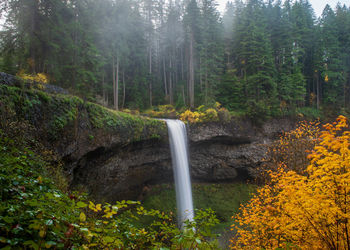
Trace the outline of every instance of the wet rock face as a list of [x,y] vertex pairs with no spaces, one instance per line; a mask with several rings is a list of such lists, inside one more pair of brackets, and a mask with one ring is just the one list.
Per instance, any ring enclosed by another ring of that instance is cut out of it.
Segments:
[[125,146],[107,149],[103,148],[98,149],[94,152],[86,155],[79,160],[74,167],[72,183],[72,187],[84,186],[90,194],[97,199],[110,201],[124,199],[139,199],[144,186],[164,182],[172,182],[172,170],[171,165],[170,152],[166,144],[161,143],[158,141],[145,141],[131,144]]
[[192,174],[193,178],[202,181],[228,181],[236,179],[240,179],[244,180],[254,177],[254,169],[260,166],[265,154],[266,148],[265,144],[252,143],[238,144],[222,144],[218,142],[214,142],[210,144],[210,140],[204,143],[191,145],[191,160]]
[[[145,186],[165,182],[173,182],[173,176],[169,144],[165,138],[161,140],[147,140],[118,146],[104,143],[105,147],[92,149],[70,165],[73,187],[82,186],[86,188],[88,192],[97,199],[111,201],[121,199],[142,199],[142,193]],[[281,121],[272,121],[261,128],[254,127],[247,121],[240,122],[234,121],[227,124],[212,123],[208,124],[199,124],[188,126],[188,135],[190,155],[191,177],[194,182],[221,182],[254,178],[254,170],[262,163],[267,147],[282,131],[292,129],[294,123]]]

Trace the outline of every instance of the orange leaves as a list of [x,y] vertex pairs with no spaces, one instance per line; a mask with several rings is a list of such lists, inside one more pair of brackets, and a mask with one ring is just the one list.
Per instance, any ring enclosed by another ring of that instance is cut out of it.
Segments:
[[278,173],[277,168],[282,168],[295,171],[300,174],[304,173],[306,168],[309,163],[307,159],[307,156],[311,151],[319,140],[320,134],[319,122],[308,122],[304,121],[299,123],[296,129],[289,132],[286,132],[281,135],[280,139],[269,148],[267,153],[266,162],[258,171],[258,175],[265,181],[270,179],[270,175],[266,175],[266,170],[272,170]]
[[324,78],[325,82],[327,82],[329,81],[329,79],[328,75],[325,75],[325,80]]
[[[307,157],[311,162],[307,167],[304,175],[286,167],[281,167],[274,171],[270,171],[271,182],[261,188],[248,204],[241,208],[241,214],[237,216],[238,225],[233,226],[237,231],[237,238],[231,240],[233,249],[240,249],[244,248],[255,249],[295,248],[308,249],[349,249],[349,243],[350,239],[348,233],[350,229],[349,221],[350,217],[350,150],[349,146],[350,138],[350,133],[344,130],[349,128],[345,117],[340,116],[334,124],[326,124],[314,149]],[[292,132],[294,139],[302,130]]]

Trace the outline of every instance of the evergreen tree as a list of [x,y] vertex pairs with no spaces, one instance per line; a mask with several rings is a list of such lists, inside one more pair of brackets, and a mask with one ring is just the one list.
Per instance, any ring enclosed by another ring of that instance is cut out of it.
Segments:
[[322,33],[323,49],[323,63],[324,67],[322,73],[323,92],[325,104],[338,104],[342,101],[343,97],[342,84],[344,81],[342,71],[343,73],[343,64],[341,58],[342,53],[337,34],[336,16],[332,9],[327,5],[322,13],[322,17],[320,21]]
[[189,106],[194,109],[195,102],[194,104],[195,90],[195,79],[196,81],[195,72],[195,68],[197,53],[195,51],[201,38],[201,29],[200,25],[201,21],[200,11],[197,4],[196,0],[190,0],[186,8],[186,11],[184,17],[184,26],[186,41],[186,51],[188,59],[188,90]]
[[249,0],[242,14],[240,23],[238,25],[236,33],[237,35],[234,40],[234,54],[236,58],[235,62],[240,80],[244,82],[244,91],[246,98],[246,105],[249,112],[253,115],[262,110],[266,113],[270,113],[271,114],[276,111],[276,102],[277,98],[276,85],[276,74],[274,65],[271,45],[267,30],[267,22],[264,14],[264,4],[258,0]]
[[220,76],[222,73],[223,63],[223,38],[222,40],[223,29],[222,24],[219,19],[219,13],[217,12],[215,2],[212,0],[203,0],[201,8],[202,16],[202,20],[201,39],[199,45],[200,63],[199,67],[200,87],[200,91],[203,98],[201,102],[207,104],[215,101],[216,92],[217,84],[220,80]]
[[268,18],[268,29],[270,32],[271,41],[274,57],[274,61],[277,72],[277,84],[278,96],[280,103],[280,107],[282,111],[288,108],[293,108],[297,106],[302,106],[304,101],[306,90],[306,83],[303,75],[301,71],[301,64],[296,51],[295,44],[293,40],[293,32],[292,28],[293,26],[291,18],[291,7],[289,1],[286,1],[282,9],[281,1],[278,1],[275,5],[269,4],[266,10],[266,15]]

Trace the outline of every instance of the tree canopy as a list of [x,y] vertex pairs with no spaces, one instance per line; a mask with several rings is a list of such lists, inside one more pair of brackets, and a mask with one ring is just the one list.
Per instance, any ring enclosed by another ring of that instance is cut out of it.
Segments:
[[71,1],[57,0],[44,1],[26,0],[5,0],[0,4],[2,16],[7,19],[1,34],[0,70],[11,74],[28,75],[45,74],[49,82],[67,88],[73,93],[115,108],[147,109],[154,105],[171,104],[178,108],[211,105],[218,101],[230,110],[243,111],[252,115],[285,115],[303,107],[348,110],[350,102],[350,11],[348,7],[339,5],[334,9],[326,4],[322,16],[317,19],[308,0],[286,1],[272,1],[250,0],[245,3],[239,0],[228,3],[223,18],[218,11],[216,2],[212,0],[168,1],[102,0],[75,0]]

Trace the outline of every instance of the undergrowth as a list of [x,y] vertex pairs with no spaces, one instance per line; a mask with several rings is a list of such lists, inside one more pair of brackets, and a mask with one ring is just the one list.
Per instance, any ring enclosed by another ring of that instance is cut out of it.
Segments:
[[[237,182],[235,183],[196,183],[192,184],[193,200],[195,209],[212,209],[215,213],[220,222],[216,227],[216,230],[220,230],[232,224],[231,216],[239,211],[240,205],[248,201],[256,189],[256,185]],[[152,208],[171,213],[176,214],[176,202],[174,185],[166,184],[153,186],[145,198],[143,204],[145,208]]]
[[[218,222],[212,210],[199,210],[194,222],[186,222],[187,230],[181,231],[177,227],[173,214],[159,211],[153,208],[146,209],[139,202],[129,201],[119,201],[113,204],[96,204],[83,194],[69,191],[65,185],[66,181],[61,172],[59,162],[53,153],[47,150],[35,139],[32,125],[25,120],[17,120],[12,109],[1,105],[0,123],[0,249],[41,249],[45,248],[64,249],[93,249],[97,248],[106,249],[182,249],[186,248],[211,249],[217,249],[216,236],[210,229]],[[148,219],[147,225],[138,223],[142,220]]]

